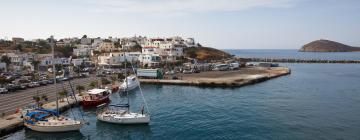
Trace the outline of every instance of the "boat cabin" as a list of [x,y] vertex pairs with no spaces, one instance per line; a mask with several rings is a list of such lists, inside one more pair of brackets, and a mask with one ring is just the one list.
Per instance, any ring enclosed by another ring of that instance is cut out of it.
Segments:
[[83,98],[85,101],[94,100],[99,100],[109,95],[110,94],[108,90],[106,89],[92,89],[87,91],[87,95],[83,96]]

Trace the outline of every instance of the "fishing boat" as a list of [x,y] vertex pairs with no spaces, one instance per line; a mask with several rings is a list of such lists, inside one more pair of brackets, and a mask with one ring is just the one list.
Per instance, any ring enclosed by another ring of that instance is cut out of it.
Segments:
[[[143,95],[141,87],[139,82],[138,82],[141,95],[145,105],[147,111],[146,113],[143,106],[140,113],[132,112],[130,109],[130,105],[129,96],[128,98],[129,93],[127,88],[131,88],[128,84],[132,79],[127,78],[125,79],[129,79],[124,81],[126,85],[124,90],[126,94],[127,102],[126,104],[122,103],[111,105],[106,106],[106,104],[101,104],[103,105],[98,106],[97,115],[97,119],[104,122],[119,124],[146,124],[150,123],[150,115],[147,104]],[[125,69],[126,67],[126,57],[124,54],[125,58]],[[137,78],[135,74],[134,79],[138,79]],[[125,77],[127,77],[127,73],[125,73]]]
[[[42,132],[59,132],[76,131],[80,130],[84,123],[83,121],[78,121],[64,116],[60,116],[59,111],[59,98],[57,93],[56,96],[56,109],[55,111],[51,110],[39,109],[41,108],[35,109],[26,109],[23,114],[24,121],[24,125],[28,128],[35,131]],[[53,61],[53,63],[55,59],[54,50],[53,36],[51,36],[51,43],[50,43],[52,47]],[[54,79],[55,90],[56,92],[57,85],[55,69],[55,65],[53,65]],[[77,98],[74,95],[75,99]]]
[[123,92],[128,91],[130,91],[137,88],[139,86],[139,82],[136,76],[135,75],[131,75],[124,79],[123,83],[119,86],[119,91]]
[[94,89],[88,90],[86,95],[83,96],[83,101],[82,105],[85,107],[95,107],[101,104],[106,103],[110,101],[109,96],[110,96],[112,91],[109,89],[105,88],[105,89],[96,88]]

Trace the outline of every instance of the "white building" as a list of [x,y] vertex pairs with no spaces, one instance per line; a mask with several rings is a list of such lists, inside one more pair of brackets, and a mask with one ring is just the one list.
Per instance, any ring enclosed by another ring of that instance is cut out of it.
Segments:
[[103,41],[101,38],[95,38],[92,44],[92,46],[96,48],[100,46]]
[[7,71],[6,63],[0,62],[0,71],[5,72],[3,71]]
[[140,63],[144,66],[146,65],[150,67],[154,67],[158,66],[161,60],[161,56],[160,58],[159,54],[143,54],[141,55],[140,55],[139,59]]
[[188,47],[192,47],[196,46],[194,38],[187,38],[185,41],[185,43],[187,46]]
[[21,43],[25,41],[24,38],[16,37],[14,37],[12,38],[13,44],[17,44]]
[[160,49],[158,47],[150,46],[144,46],[146,47],[142,47],[142,54],[159,54],[160,53]]
[[126,55],[126,60],[129,61],[134,62],[139,61],[139,58],[141,54],[141,52],[125,52],[127,53],[119,52],[113,53],[115,52],[111,53],[105,54],[101,56],[98,56],[98,65],[102,66],[107,65],[105,66],[111,65],[109,66],[121,65],[124,61],[125,63],[125,57]]
[[80,43],[83,45],[90,45],[91,44],[91,40],[93,39],[89,38],[81,38]]
[[93,50],[87,48],[83,48],[81,49],[73,49],[73,55],[80,57],[90,56],[91,55],[91,51]]
[[109,52],[118,51],[119,49],[115,47],[114,43],[110,42],[102,42],[98,48],[97,49],[98,51],[105,52]]
[[78,59],[73,59],[71,60],[71,64],[74,64],[72,65],[77,67],[82,65],[82,64],[86,67],[88,67],[92,65],[92,61],[91,61],[87,58],[76,58]]

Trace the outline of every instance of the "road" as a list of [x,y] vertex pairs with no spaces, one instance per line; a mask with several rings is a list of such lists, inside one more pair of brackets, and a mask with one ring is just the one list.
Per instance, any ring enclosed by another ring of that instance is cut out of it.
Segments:
[[[56,93],[65,89],[70,93],[71,89],[68,81],[63,81],[62,83],[58,83],[55,88],[54,84],[43,86],[32,88],[28,88],[25,90],[21,90],[14,92],[10,92],[7,94],[0,94],[0,116],[2,116],[10,114],[15,112],[18,108],[22,108],[31,104],[34,104],[33,96],[37,96],[36,95],[40,96],[45,95],[47,96],[49,100],[47,101],[55,101],[56,97]],[[82,85],[86,87],[93,81],[97,81],[96,80],[100,83],[100,78],[96,77],[92,75],[86,78],[82,78],[76,79],[71,80],[71,84],[73,85],[74,91],[77,85]]]

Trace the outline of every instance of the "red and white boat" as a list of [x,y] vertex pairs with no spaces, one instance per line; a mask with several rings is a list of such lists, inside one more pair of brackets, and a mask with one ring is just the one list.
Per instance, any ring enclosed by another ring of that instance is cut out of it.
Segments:
[[83,107],[93,107],[101,104],[106,103],[110,101],[109,97],[111,94],[111,90],[109,89],[103,89],[95,88],[97,89],[92,89],[87,91],[87,94],[83,96],[83,101],[82,103]]

